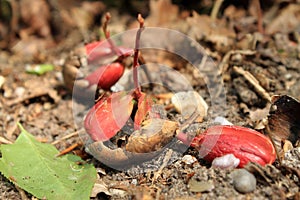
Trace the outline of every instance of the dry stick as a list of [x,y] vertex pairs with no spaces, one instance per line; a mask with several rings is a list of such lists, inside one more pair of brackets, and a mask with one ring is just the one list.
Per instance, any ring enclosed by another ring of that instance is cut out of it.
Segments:
[[198,118],[200,114],[197,111],[197,109],[195,109],[191,116],[182,124],[180,126],[179,132],[177,133],[176,138],[182,142],[186,145],[190,145],[190,144],[195,136],[195,134],[187,133],[183,133],[182,129],[183,130],[186,129],[190,124]]
[[154,183],[161,174],[163,169],[167,166],[168,163],[171,158],[173,151],[172,149],[169,149],[166,154],[162,164],[158,171],[154,173],[154,176],[152,180],[152,184]]
[[58,152],[60,153],[55,156],[58,157],[66,154],[73,150],[77,147],[81,145],[77,143],[74,144],[65,149],[60,152]]
[[16,185],[15,186],[15,187],[18,191],[20,195],[22,200],[29,200],[29,199],[26,194],[25,191]]
[[0,144],[12,144],[12,142],[3,137],[0,136]]
[[17,113],[14,118],[15,118],[15,122],[13,126],[9,128],[7,128],[6,135],[8,136],[5,136],[9,139],[11,139],[13,134],[16,130],[18,126],[17,124],[21,121],[20,120],[17,116],[16,118],[17,115]]
[[138,61],[139,55],[139,49],[140,39],[141,33],[144,27],[144,18],[140,15],[142,14],[138,14],[138,21],[140,25],[140,26],[137,32],[136,37],[134,53],[133,68],[133,76],[134,84],[138,97],[141,93],[141,89],[139,85],[138,78],[138,72],[137,68],[139,65]]
[[217,18],[217,15],[221,6],[223,2],[223,0],[216,0],[215,4],[214,5],[210,16],[213,21]]
[[69,134],[61,138],[60,139],[55,141],[50,144],[54,145],[57,144],[63,141],[64,140],[68,139],[75,136],[78,136],[79,131],[75,131],[75,132]]
[[228,63],[231,56],[235,54],[249,55],[253,55],[257,52],[256,51],[248,50],[230,50],[230,51],[226,53],[221,62],[219,65],[219,68],[222,72],[223,73],[227,71],[228,67]]
[[107,40],[111,46],[112,49],[118,57],[122,56],[122,53],[120,49],[116,47],[116,46],[113,41],[112,41],[110,37],[110,33],[107,29],[108,24],[111,18],[111,16],[109,12],[107,12],[105,16],[105,20],[103,26],[103,31]]
[[263,98],[269,102],[271,102],[271,98],[269,94],[266,91],[260,84],[258,80],[249,72],[244,70],[244,69],[240,67],[234,66],[233,69],[235,72],[243,76],[254,88],[257,93]]

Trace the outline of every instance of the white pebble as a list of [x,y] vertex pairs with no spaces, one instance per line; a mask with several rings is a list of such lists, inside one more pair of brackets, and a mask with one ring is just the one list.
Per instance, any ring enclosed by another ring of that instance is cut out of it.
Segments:
[[195,163],[197,160],[194,156],[188,155],[186,155],[182,157],[182,162],[183,162],[188,165]]
[[214,121],[214,122],[219,123],[221,124],[219,125],[234,125],[225,118],[221,116],[219,116],[215,118]]
[[132,180],[131,184],[135,185],[139,184],[138,183],[137,179],[132,179]]
[[212,167],[214,167],[224,169],[231,169],[235,168],[239,165],[240,161],[238,158],[237,158],[232,154],[226,154],[226,155],[219,157],[215,158],[212,163]]
[[25,92],[25,88],[23,87],[17,87],[14,92],[15,95],[20,98],[21,97],[23,96]]

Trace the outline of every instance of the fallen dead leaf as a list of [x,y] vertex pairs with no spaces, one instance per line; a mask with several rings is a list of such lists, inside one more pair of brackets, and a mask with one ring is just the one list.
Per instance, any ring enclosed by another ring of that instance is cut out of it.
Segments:
[[254,110],[250,110],[249,112],[249,116],[252,122],[257,122],[264,119],[268,116],[270,107],[270,103],[269,105],[268,103],[266,107],[261,109],[259,108],[258,108]]
[[275,143],[280,150],[281,148],[281,141],[289,140],[295,145],[298,140],[299,142],[300,136],[300,127],[299,123],[300,119],[300,102],[292,97],[285,95],[279,96],[281,95],[277,95],[272,97],[272,106],[270,110],[270,115],[268,118],[268,127],[269,125],[271,135],[275,141]]
[[97,195],[98,194],[102,192],[109,196],[111,196],[112,195],[110,191],[109,190],[108,185],[102,180],[98,177],[99,178],[95,181],[97,182],[95,183],[91,193],[91,197],[96,197]]
[[271,22],[267,24],[266,29],[266,33],[269,34],[273,34],[277,32],[285,33],[289,33],[293,31],[298,27],[300,26],[300,5],[298,4],[291,4],[284,8],[285,9],[279,11],[276,16]]
[[178,6],[172,4],[171,0],[160,0],[156,1],[150,1],[150,14],[147,18],[146,22],[146,26],[162,26],[178,20],[179,10]]
[[234,45],[234,39],[236,35],[233,29],[227,26],[225,19],[220,19],[212,20],[209,16],[205,15],[199,15],[198,13],[194,12],[193,11],[193,16],[188,18],[187,17],[187,22],[191,27],[191,28],[188,34],[190,36],[198,41],[202,41],[211,42],[215,47],[218,51],[225,53],[230,50],[231,50],[233,45]]
[[50,9],[48,4],[46,0],[37,0],[33,1],[29,0],[21,0],[20,3],[20,13],[22,21],[27,25],[27,27],[21,31],[20,36],[21,34],[21,38],[28,38],[29,35],[36,34],[45,38],[52,38],[51,34],[50,21]]

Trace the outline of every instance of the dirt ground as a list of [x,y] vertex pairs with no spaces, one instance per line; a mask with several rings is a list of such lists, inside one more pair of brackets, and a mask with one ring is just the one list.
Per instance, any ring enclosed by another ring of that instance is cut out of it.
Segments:
[[[78,135],[73,113],[75,103],[78,108],[87,109],[85,105],[73,99],[64,82],[62,72],[67,62],[85,43],[104,38],[100,28],[105,12],[110,11],[113,19],[109,25],[112,35],[137,27],[136,14],[140,11],[145,17],[145,27],[162,27],[179,31],[201,44],[210,60],[206,63],[205,77],[196,72],[191,64],[176,55],[159,50],[144,50],[142,53],[147,63],[158,63],[167,65],[185,77],[194,90],[200,94],[209,106],[208,113],[204,118],[202,123],[192,123],[187,129],[191,131],[204,131],[215,117],[221,115],[234,124],[248,127],[263,131],[262,121],[267,117],[270,108],[269,97],[276,95],[288,95],[300,101],[300,1],[260,1],[225,1],[215,16],[213,11],[218,1],[193,1],[189,4],[183,1],[177,1],[173,4],[169,0],[147,1],[121,1],[115,4],[108,2],[70,0],[60,3],[54,0],[46,1],[21,0],[11,2],[11,14],[0,12],[0,79],[0,136],[8,142],[14,142],[20,132],[17,126],[18,122],[40,141],[53,144],[61,151],[76,143],[81,144],[75,150],[82,153],[84,150],[82,137]],[[179,146],[168,148],[156,158],[139,166],[120,171],[110,168],[88,155],[84,155],[84,160],[95,165],[99,176],[97,184],[104,187],[94,191],[93,199],[300,199],[300,147],[294,143],[294,147],[287,151],[281,165],[277,160],[274,164],[263,167],[256,164],[250,164],[245,168],[256,176],[257,185],[254,191],[246,194],[238,192],[234,186],[233,169],[224,170],[212,167],[200,157],[195,149],[189,148],[182,153]],[[0,179],[0,199],[35,199],[31,195],[16,187],[1,174]],[[55,68],[41,76],[25,72],[28,66],[51,63]],[[223,82],[221,89],[225,95],[225,103],[212,108],[212,103],[220,94],[215,87],[207,87],[207,77],[212,83]],[[175,75],[167,74],[165,84],[173,88],[173,92],[183,91],[186,83],[179,83]],[[166,116],[180,122],[180,115],[170,106],[171,102],[160,100],[167,109]],[[169,92],[167,87],[153,86],[143,88],[150,94],[159,95]],[[185,46],[180,41],[166,45],[172,49],[185,51]],[[189,155],[197,159],[191,164],[184,160]],[[149,65],[150,74],[157,69],[153,66]],[[148,39],[149,43],[158,39],[154,36]],[[16,8],[21,10],[20,15],[15,16]],[[127,88],[125,78],[120,84]],[[4,0],[0,8],[4,11],[5,5]],[[73,137],[63,138],[71,133]],[[38,13],[33,7],[40,8]],[[128,69],[132,61],[128,61]]]

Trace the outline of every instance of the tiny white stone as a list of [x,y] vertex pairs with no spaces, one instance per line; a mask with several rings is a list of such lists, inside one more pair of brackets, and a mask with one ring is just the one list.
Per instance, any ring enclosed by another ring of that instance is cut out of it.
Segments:
[[14,94],[18,97],[22,97],[23,96],[25,92],[25,88],[23,87],[17,87],[14,92]]
[[132,179],[132,180],[131,184],[135,185],[139,184],[138,183],[137,179]]
[[186,164],[189,165],[194,163],[198,160],[193,156],[189,155],[184,155],[186,156],[183,156],[181,160]]
[[239,165],[240,161],[238,158],[237,158],[232,154],[226,154],[226,155],[219,157],[215,158],[212,163],[212,167],[215,167],[223,169],[231,169],[235,168]]
[[215,118],[214,121],[214,122],[219,123],[221,124],[219,125],[234,125],[225,118],[221,116],[219,116]]

